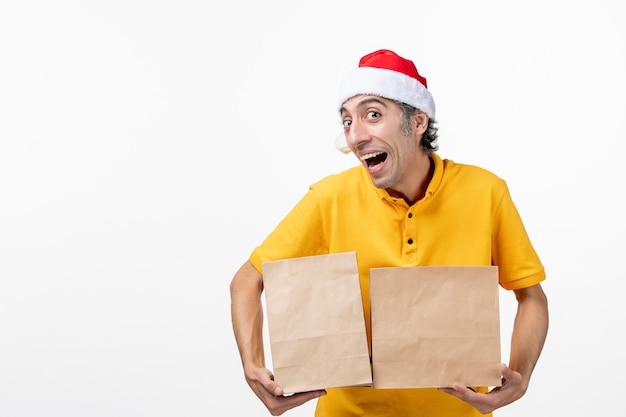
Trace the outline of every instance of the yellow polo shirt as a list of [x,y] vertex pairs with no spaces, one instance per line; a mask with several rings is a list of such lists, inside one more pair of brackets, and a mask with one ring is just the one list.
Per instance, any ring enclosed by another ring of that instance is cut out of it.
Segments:
[[[402,199],[391,197],[386,190],[376,188],[362,165],[331,175],[312,185],[309,190],[259,247],[252,252],[250,260],[258,271],[262,273],[262,262],[306,256],[355,251],[359,269],[367,334],[370,338],[369,269],[380,267],[411,266],[479,266],[498,265],[500,286],[508,290],[525,288],[545,280],[545,271],[531,243],[504,181],[488,171],[475,166],[454,163],[433,154],[434,174],[423,199],[410,206]],[[435,389],[379,389],[358,387],[327,389],[328,394],[318,399],[316,417],[385,416],[484,416],[466,403]]]

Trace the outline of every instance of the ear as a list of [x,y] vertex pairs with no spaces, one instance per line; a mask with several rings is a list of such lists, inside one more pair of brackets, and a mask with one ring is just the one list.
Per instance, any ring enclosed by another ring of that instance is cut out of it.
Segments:
[[429,121],[428,115],[420,111],[419,111],[414,115],[415,131],[418,135],[423,135],[426,130],[427,130]]

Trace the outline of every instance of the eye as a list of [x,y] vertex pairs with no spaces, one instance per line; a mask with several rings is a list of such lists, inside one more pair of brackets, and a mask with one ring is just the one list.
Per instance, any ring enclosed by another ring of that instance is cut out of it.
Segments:
[[372,110],[372,111],[367,112],[366,118],[369,120],[374,120],[380,117],[380,113]]
[[344,119],[342,122],[342,125],[344,129],[349,127],[351,125],[352,121],[353,120],[348,119]]

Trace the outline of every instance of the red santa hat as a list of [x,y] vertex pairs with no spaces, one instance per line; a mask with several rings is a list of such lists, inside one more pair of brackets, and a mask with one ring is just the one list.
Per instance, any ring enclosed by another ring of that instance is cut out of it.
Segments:
[[340,84],[339,90],[338,109],[350,98],[362,94],[375,95],[408,104],[424,112],[431,118],[435,118],[435,103],[427,87],[427,80],[419,74],[413,62],[404,58],[389,50],[382,49],[364,56],[360,61],[358,67],[347,74]]

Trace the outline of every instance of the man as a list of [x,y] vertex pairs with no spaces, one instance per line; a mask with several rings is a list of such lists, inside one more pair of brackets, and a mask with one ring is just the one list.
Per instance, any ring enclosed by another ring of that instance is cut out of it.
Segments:
[[[545,279],[545,271],[530,241],[504,181],[484,169],[441,159],[436,153],[435,104],[425,81],[412,62],[388,50],[379,50],[363,57],[358,67],[346,76],[340,86],[338,107],[344,130],[345,146],[359,159],[360,165],[326,178],[311,186],[308,192],[235,274],[231,284],[233,326],[247,382],[272,415],[278,415],[319,396],[315,416],[471,416],[487,414],[524,396],[547,334],[548,318],[547,300],[540,283]],[[518,305],[512,337],[509,365],[501,365],[502,385],[488,392],[488,387],[473,389],[460,385],[435,389],[375,389],[371,387],[344,387],[285,396],[265,364],[262,335],[263,314],[261,300],[263,288],[261,264],[266,261],[349,251],[356,251],[359,267],[367,334],[370,335],[369,270],[376,267],[446,265],[498,265],[500,286],[514,292]]]

